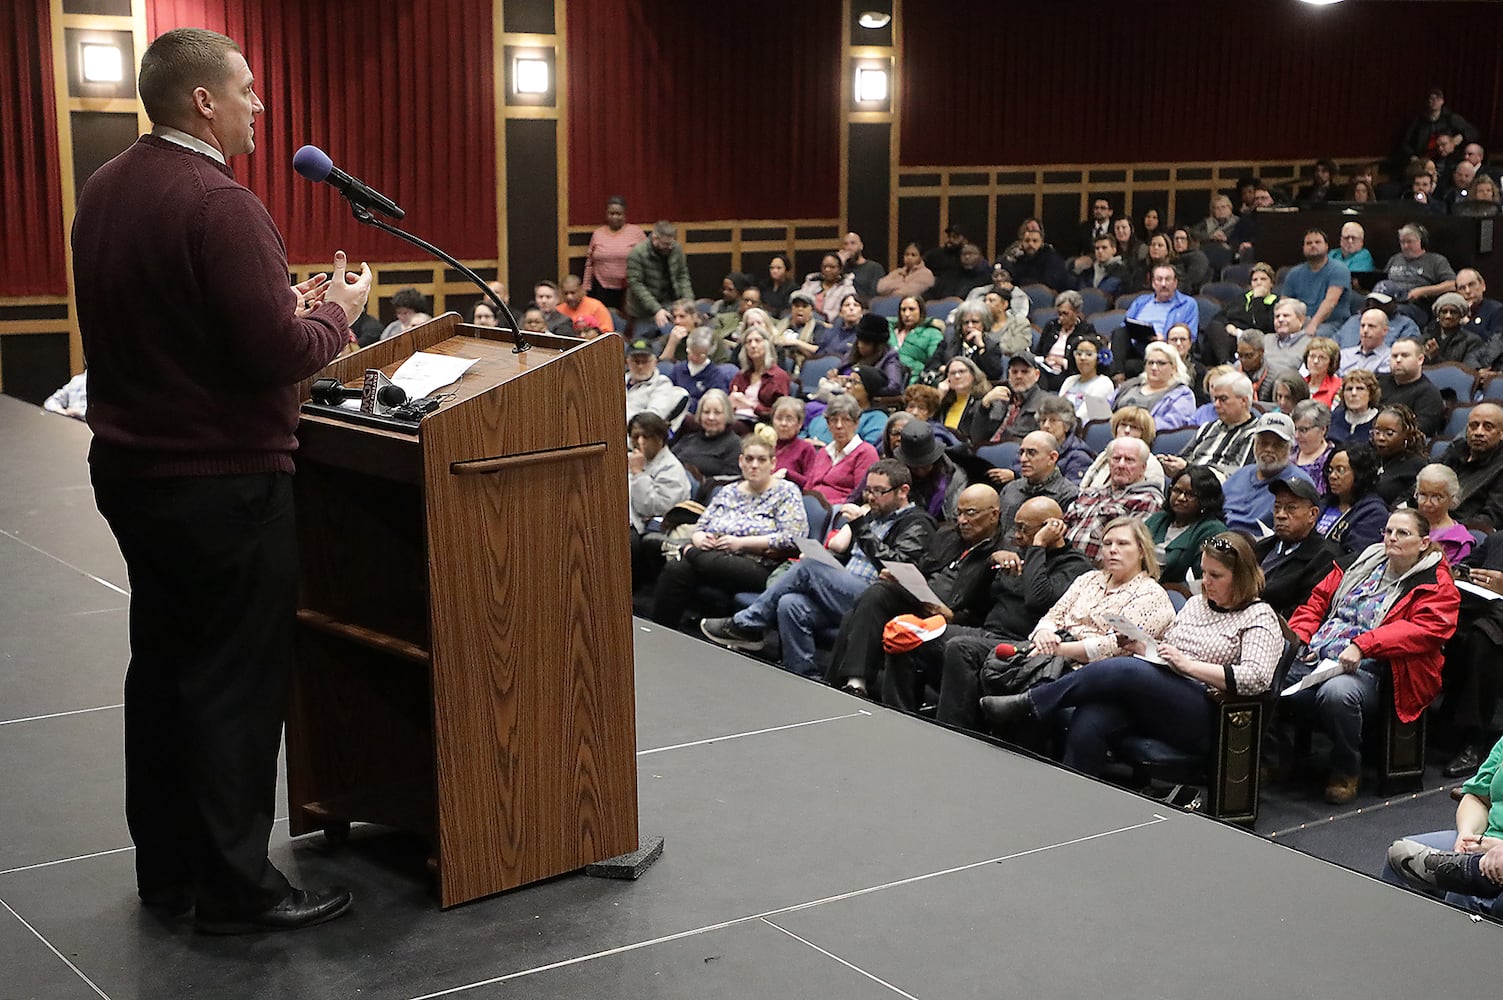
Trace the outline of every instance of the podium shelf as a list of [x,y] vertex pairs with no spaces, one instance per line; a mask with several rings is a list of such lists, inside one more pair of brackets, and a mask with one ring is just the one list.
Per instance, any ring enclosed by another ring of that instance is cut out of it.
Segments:
[[297,618],[299,622],[317,631],[345,639],[365,647],[388,653],[430,670],[433,660],[429,651],[409,641],[366,627],[338,620],[320,612],[305,608],[297,610]]

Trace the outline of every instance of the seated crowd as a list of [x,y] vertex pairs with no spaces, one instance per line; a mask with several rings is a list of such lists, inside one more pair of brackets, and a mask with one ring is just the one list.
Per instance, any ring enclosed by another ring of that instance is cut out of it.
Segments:
[[[729,274],[715,303],[695,302],[672,225],[660,223],[624,251],[620,294],[629,331],[626,378],[633,576],[641,607],[653,620],[774,661],[791,672],[956,727],[1035,744],[1085,774],[1102,774],[1128,737],[1149,737],[1192,755],[1212,752],[1216,698],[1277,697],[1280,710],[1264,754],[1270,775],[1317,770],[1326,800],[1343,805],[1358,795],[1364,753],[1388,713],[1407,723],[1430,711],[1432,735],[1454,741],[1447,776],[1476,774],[1450,842],[1395,848],[1388,873],[1435,891],[1453,849],[1492,830],[1490,786],[1503,752],[1492,745],[1503,640],[1503,411],[1486,391],[1503,359],[1503,304],[1489,298],[1481,275],[1428,251],[1423,226],[1406,224],[1387,267],[1374,268],[1359,222],[1302,235],[1303,263],[1281,275],[1255,259],[1255,215],[1216,195],[1209,216],[1139,241],[1105,197],[1093,200],[1072,255],[1058,252],[1031,218],[993,264],[953,225],[931,252],[911,244],[891,272],[869,259],[854,232],[800,283],[781,254],[762,279]],[[1191,295],[1241,258],[1246,281],[1211,315]],[[1308,202],[1342,198],[1324,164]],[[1120,321],[1101,329],[1093,319],[1136,290]],[[1324,734],[1320,756],[1290,737],[1290,727]],[[1377,289],[1358,292],[1351,275],[1382,270]],[[1268,205],[1269,189],[1252,183],[1243,207]],[[1047,286],[1053,306],[1035,320],[1038,286]],[[1371,179],[1353,177],[1350,201],[1363,201]],[[1273,689],[1311,679],[1282,699]]]

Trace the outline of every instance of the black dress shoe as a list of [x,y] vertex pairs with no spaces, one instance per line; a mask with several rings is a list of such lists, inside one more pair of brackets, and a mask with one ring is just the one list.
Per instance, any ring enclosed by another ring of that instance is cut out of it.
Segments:
[[1467,745],[1445,765],[1443,772],[1444,776],[1450,778],[1473,775],[1478,770],[1481,762],[1481,756],[1478,748],[1474,745]]
[[1025,693],[1000,696],[988,696],[980,698],[980,710],[991,727],[995,730],[1005,731],[1034,716],[1032,703]]
[[322,890],[293,889],[287,897],[268,909],[253,914],[223,916],[207,915],[200,910],[195,923],[197,930],[203,933],[224,935],[257,933],[300,929],[337,918],[350,910],[352,894],[340,886]]

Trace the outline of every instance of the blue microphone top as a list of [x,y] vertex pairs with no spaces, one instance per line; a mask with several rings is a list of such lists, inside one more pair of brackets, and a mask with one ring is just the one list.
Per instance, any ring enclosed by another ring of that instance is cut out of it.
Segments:
[[304,145],[295,152],[293,159],[294,169],[299,175],[311,181],[321,182],[327,179],[333,167],[333,161],[324,151],[314,145]]

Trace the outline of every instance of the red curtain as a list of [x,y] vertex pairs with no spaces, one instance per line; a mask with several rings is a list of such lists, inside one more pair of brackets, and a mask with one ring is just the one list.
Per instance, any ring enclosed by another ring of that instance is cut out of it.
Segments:
[[666,218],[676,221],[772,218],[829,218],[839,215],[839,113],[841,37],[840,3],[799,0],[763,0],[751,8],[733,4],[687,4],[679,0],[571,0],[567,5],[569,111],[569,223],[582,226],[603,221],[605,200],[615,193],[626,197],[632,220]]
[[61,295],[67,292],[55,92],[53,74],[50,12],[47,3],[0,4],[0,104],[5,120],[0,130],[0,273],[0,296]]
[[1068,6],[997,4],[992,0],[909,1],[903,7],[901,163],[912,165],[972,165],[1307,158],[1383,154],[1396,150],[1405,125],[1423,109],[1427,88],[1441,85],[1451,106],[1489,136],[1501,139],[1503,76],[1496,55],[1503,42],[1503,10],[1497,4],[1427,0],[1423,2],[1351,3],[1321,8],[1290,0],[1254,4],[1168,0],[1149,5],[1078,0]]
[[295,264],[332,262],[333,250],[344,247],[354,260],[420,260],[422,252],[353,220],[343,199],[328,185],[310,183],[292,172],[293,151],[306,143],[322,147],[341,168],[391,197],[407,214],[400,226],[462,258],[494,258],[497,252],[492,0],[394,0],[369,9],[357,5],[280,0],[147,0],[148,35],[153,37],[174,27],[197,26],[223,32],[241,43],[267,111],[257,122],[257,151],[232,162],[238,177],[262,198],[287,240],[289,260]]

